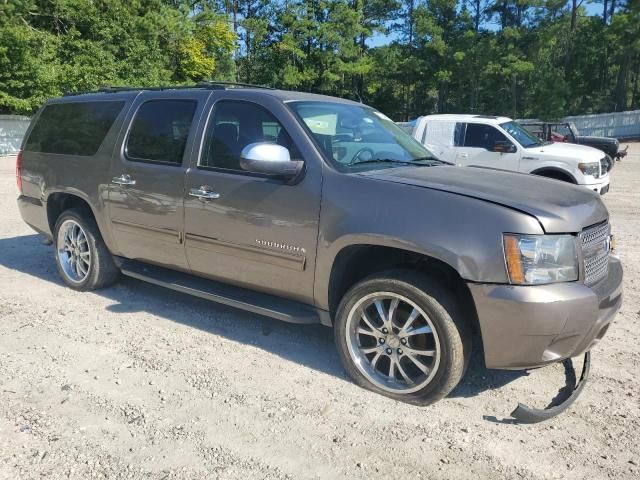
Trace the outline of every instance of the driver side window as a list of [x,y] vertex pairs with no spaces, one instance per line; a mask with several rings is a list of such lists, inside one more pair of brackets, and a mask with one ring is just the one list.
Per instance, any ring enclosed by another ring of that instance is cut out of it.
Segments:
[[493,126],[485,124],[480,124],[468,123],[467,125],[464,143],[464,147],[481,148],[490,151],[494,151],[496,142],[506,142],[511,143],[504,135]]
[[261,106],[249,102],[222,100],[217,102],[214,106],[205,135],[205,142],[198,166],[203,167],[240,171],[244,171],[240,166],[240,158],[242,150],[249,144],[261,142],[276,143],[288,149],[292,160],[300,159],[301,157],[292,139],[280,123],[271,113]]

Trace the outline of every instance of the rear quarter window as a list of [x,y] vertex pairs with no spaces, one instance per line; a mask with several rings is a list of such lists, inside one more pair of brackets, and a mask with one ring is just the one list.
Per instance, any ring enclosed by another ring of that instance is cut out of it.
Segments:
[[456,130],[456,123],[448,121],[435,120],[426,124],[423,139],[423,144],[435,145],[445,147],[450,147],[454,145],[455,134]]
[[95,155],[112,125],[124,106],[125,101],[98,101],[96,102],[75,102],[51,104],[45,107],[38,118],[25,145],[25,151],[67,155],[90,156]]

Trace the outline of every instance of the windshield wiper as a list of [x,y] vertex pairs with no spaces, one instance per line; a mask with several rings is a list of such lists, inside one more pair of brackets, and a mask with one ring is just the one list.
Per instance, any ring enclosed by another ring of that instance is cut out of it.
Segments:
[[554,142],[546,140],[545,141],[541,141],[538,143],[530,144],[524,147],[525,148],[533,148],[547,146],[553,144]]
[[393,159],[385,158],[377,158],[375,159],[371,159],[352,162],[348,163],[349,166],[359,164],[383,163],[392,163],[407,164],[411,164],[411,162],[409,161],[405,161]]
[[431,166],[431,164],[425,163],[415,163],[421,161],[428,160],[439,163],[449,163],[430,157],[424,157],[408,161],[385,158],[381,158],[365,160],[353,162],[348,163],[347,165],[350,166],[358,164],[384,163],[392,163],[408,165],[419,166]]
[[429,161],[439,163],[441,164],[454,165],[454,163],[435,158],[436,157],[428,156],[426,157],[420,157],[412,160],[411,163],[415,162],[424,161]]

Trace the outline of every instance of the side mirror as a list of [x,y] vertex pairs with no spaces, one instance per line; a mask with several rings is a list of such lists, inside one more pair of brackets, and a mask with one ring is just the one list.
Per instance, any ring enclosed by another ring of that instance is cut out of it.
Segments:
[[496,141],[494,145],[493,151],[495,152],[502,153],[513,153],[517,152],[517,147],[510,142],[506,141]]
[[297,176],[301,171],[304,165],[304,161],[291,161],[289,149],[274,143],[260,142],[250,144],[243,148],[240,157],[240,167],[244,170],[250,172],[271,175],[291,179]]

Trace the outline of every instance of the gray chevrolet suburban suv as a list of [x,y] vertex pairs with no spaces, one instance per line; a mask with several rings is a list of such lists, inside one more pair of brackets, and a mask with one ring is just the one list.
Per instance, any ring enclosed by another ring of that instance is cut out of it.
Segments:
[[608,211],[595,193],[557,181],[523,174],[449,165],[439,160],[381,113],[362,104],[336,98],[263,88],[211,83],[185,88],[109,89],[50,100],[34,117],[17,162],[18,202],[24,222],[53,241],[57,268],[66,285],[82,291],[107,287],[121,274],[292,323],[321,323],[334,329],[337,350],[346,371],[361,386],[399,400],[423,406],[446,396],[460,381],[469,362],[473,336],[488,368],[529,369],[585,353],[604,335],[622,300],[622,267],[612,253]]

